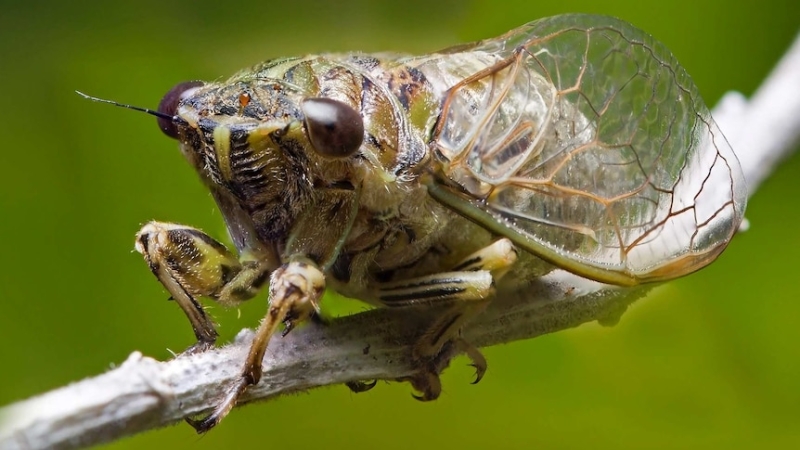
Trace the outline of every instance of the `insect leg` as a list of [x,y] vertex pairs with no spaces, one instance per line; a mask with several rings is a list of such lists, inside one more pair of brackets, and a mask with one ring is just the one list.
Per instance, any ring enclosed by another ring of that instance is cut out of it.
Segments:
[[360,393],[368,391],[375,387],[377,383],[377,380],[372,380],[368,382],[366,381],[354,381],[346,382],[345,385],[354,393]]
[[442,371],[452,357],[464,353],[472,360],[472,364],[476,369],[476,384],[486,371],[486,360],[478,350],[458,336],[461,328],[470,320],[486,308],[494,292],[494,282],[503,276],[516,260],[517,254],[510,240],[503,238],[465,258],[453,267],[454,271],[381,285],[378,298],[384,306],[393,307],[456,301],[453,305],[429,327],[415,345],[412,353],[415,360],[419,361],[423,369],[416,375],[408,379],[422,395],[414,397],[420,400],[432,400],[438,397],[441,390],[438,374]]
[[253,255],[245,255],[240,261],[221,244],[201,231],[191,227],[163,222],[149,222],[137,233],[135,247],[144,257],[151,270],[185,313],[193,328],[197,342],[183,353],[195,353],[212,347],[217,337],[217,333],[211,320],[196,297],[203,296],[211,298],[226,306],[233,306],[254,296],[267,279],[268,271]]
[[218,424],[231,410],[248,387],[259,382],[262,375],[262,361],[270,340],[281,323],[285,324],[284,336],[297,325],[319,312],[319,301],[326,285],[323,270],[331,266],[336,259],[352,226],[358,210],[358,190],[355,186],[344,185],[332,188],[316,190],[316,203],[299,216],[293,226],[280,259],[286,263],[271,273],[269,287],[269,304],[267,314],[257,330],[239,379],[230,387],[226,396],[207,418],[186,421],[200,433],[204,433]]
[[284,335],[298,323],[307,319],[318,310],[318,302],[324,292],[325,282],[323,273],[311,261],[295,260],[274,271],[271,277],[269,292],[269,306],[267,314],[257,330],[244,365],[240,379],[232,386],[223,400],[208,417],[200,420],[186,419],[199,433],[204,433],[214,427],[228,414],[247,387],[258,383],[262,375],[262,361],[268,344],[280,323],[286,324]]

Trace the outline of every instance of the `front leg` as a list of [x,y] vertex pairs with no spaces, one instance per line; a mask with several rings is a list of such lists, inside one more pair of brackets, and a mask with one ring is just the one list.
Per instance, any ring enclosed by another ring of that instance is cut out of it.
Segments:
[[137,251],[143,255],[151,270],[185,313],[198,341],[183,353],[189,354],[206,350],[214,345],[217,335],[214,325],[197,298],[203,296],[213,299],[226,306],[233,306],[256,295],[267,279],[268,269],[264,259],[256,249],[245,251],[240,261],[221,244],[201,231],[188,226],[159,222],[149,222],[137,233],[135,247]]
[[257,330],[238,381],[231,386],[226,396],[207,418],[186,421],[202,434],[214,427],[229,413],[248,386],[257,384],[262,376],[262,361],[269,342],[281,323],[285,324],[284,334],[319,311],[319,301],[324,293],[325,281],[323,271],[333,264],[349,232],[356,214],[358,193],[355,189],[319,189],[317,202],[297,219],[287,240],[283,255],[284,265],[273,272],[270,278],[269,303],[267,314]]
[[311,261],[292,261],[273,272],[270,283],[269,310],[257,330],[243,368],[241,377],[229,390],[227,395],[208,417],[198,420],[187,419],[188,423],[194,427],[198,433],[203,433],[214,427],[229,413],[248,386],[258,384],[262,375],[262,361],[269,342],[280,323],[285,323],[287,332],[298,323],[307,319],[318,310],[319,301],[324,291],[325,285],[324,275]]

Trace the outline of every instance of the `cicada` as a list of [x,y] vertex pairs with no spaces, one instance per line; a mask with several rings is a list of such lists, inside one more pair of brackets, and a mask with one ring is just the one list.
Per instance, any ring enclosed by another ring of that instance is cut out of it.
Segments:
[[212,347],[218,334],[198,298],[207,297],[227,306],[238,305],[268,286],[269,306],[235,384],[209,417],[191,422],[200,433],[212,428],[229,412],[243,392],[262,378],[262,356],[281,323],[285,333],[317,313],[326,288],[380,307],[446,306],[410,350],[419,372],[409,379],[423,401],[435,399],[440,392],[439,374],[442,354],[464,353],[473,360],[479,380],[487,365],[480,352],[460,337],[460,329],[496,296],[527,290],[531,282],[558,267],[596,281],[624,286],[665,281],[691,273],[711,263],[725,248],[742,221],[747,191],[737,158],[710,115],[689,76],[663,44],[626,22],[608,17],[575,14],[539,19],[498,37],[421,56],[349,53],[275,59],[241,72],[224,82],[183,82],[168,92],[155,112],[162,131],[179,142],[180,150],[211,192],[225,220],[235,252],[196,228],[164,222],[148,222],[136,236],[136,248],[191,322],[197,341],[189,353]]

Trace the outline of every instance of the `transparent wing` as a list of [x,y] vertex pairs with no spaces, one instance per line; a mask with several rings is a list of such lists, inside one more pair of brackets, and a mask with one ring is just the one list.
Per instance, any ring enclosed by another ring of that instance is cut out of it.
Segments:
[[[535,21],[498,38],[453,50],[438,62],[437,71],[457,73],[465,66],[479,69],[449,87],[432,139],[444,159],[443,175],[459,186],[454,190],[435,189],[434,197],[560,267],[599,281],[624,284],[664,280],[688,274],[708,264],[723,250],[741,222],[746,200],[746,187],[737,158],[710,115],[689,76],[665,46],[634,26],[609,16],[565,15]],[[444,61],[454,61],[461,69],[448,68]]]

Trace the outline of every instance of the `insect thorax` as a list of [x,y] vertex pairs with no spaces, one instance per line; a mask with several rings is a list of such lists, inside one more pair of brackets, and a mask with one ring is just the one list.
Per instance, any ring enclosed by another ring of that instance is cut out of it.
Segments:
[[[260,241],[282,254],[300,215],[339,208],[328,203],[327,191],[356,190],[358,210],[336,259],[328,265],[335,284],[347,294],[360,297],[370,280],[434,272],[488,243],[492,236],[431,199],[418,179],[432,164],[427,145],[440,108],[441,89],[432,84],[420,70],[397,59],[386,60],[359,54],[276,60],[263,64],[219,84],[209,83],[183,102],[178,115],[187,122],[182,135],[182,150],[220,202],[220,197],[233,197],[249,219]],[[312,147],[302,125],[303,116],[300,105],[305,98],[333,98],[358,110],[364,122],[364,141],[358,153],[349,159],[322,158]],[[220,205],[239,251],[246,251],[245,240],[236,237],[242,216]],[[319,228],[329,226],[320,218]],[[323,236],[332,241],[340,236]]]

